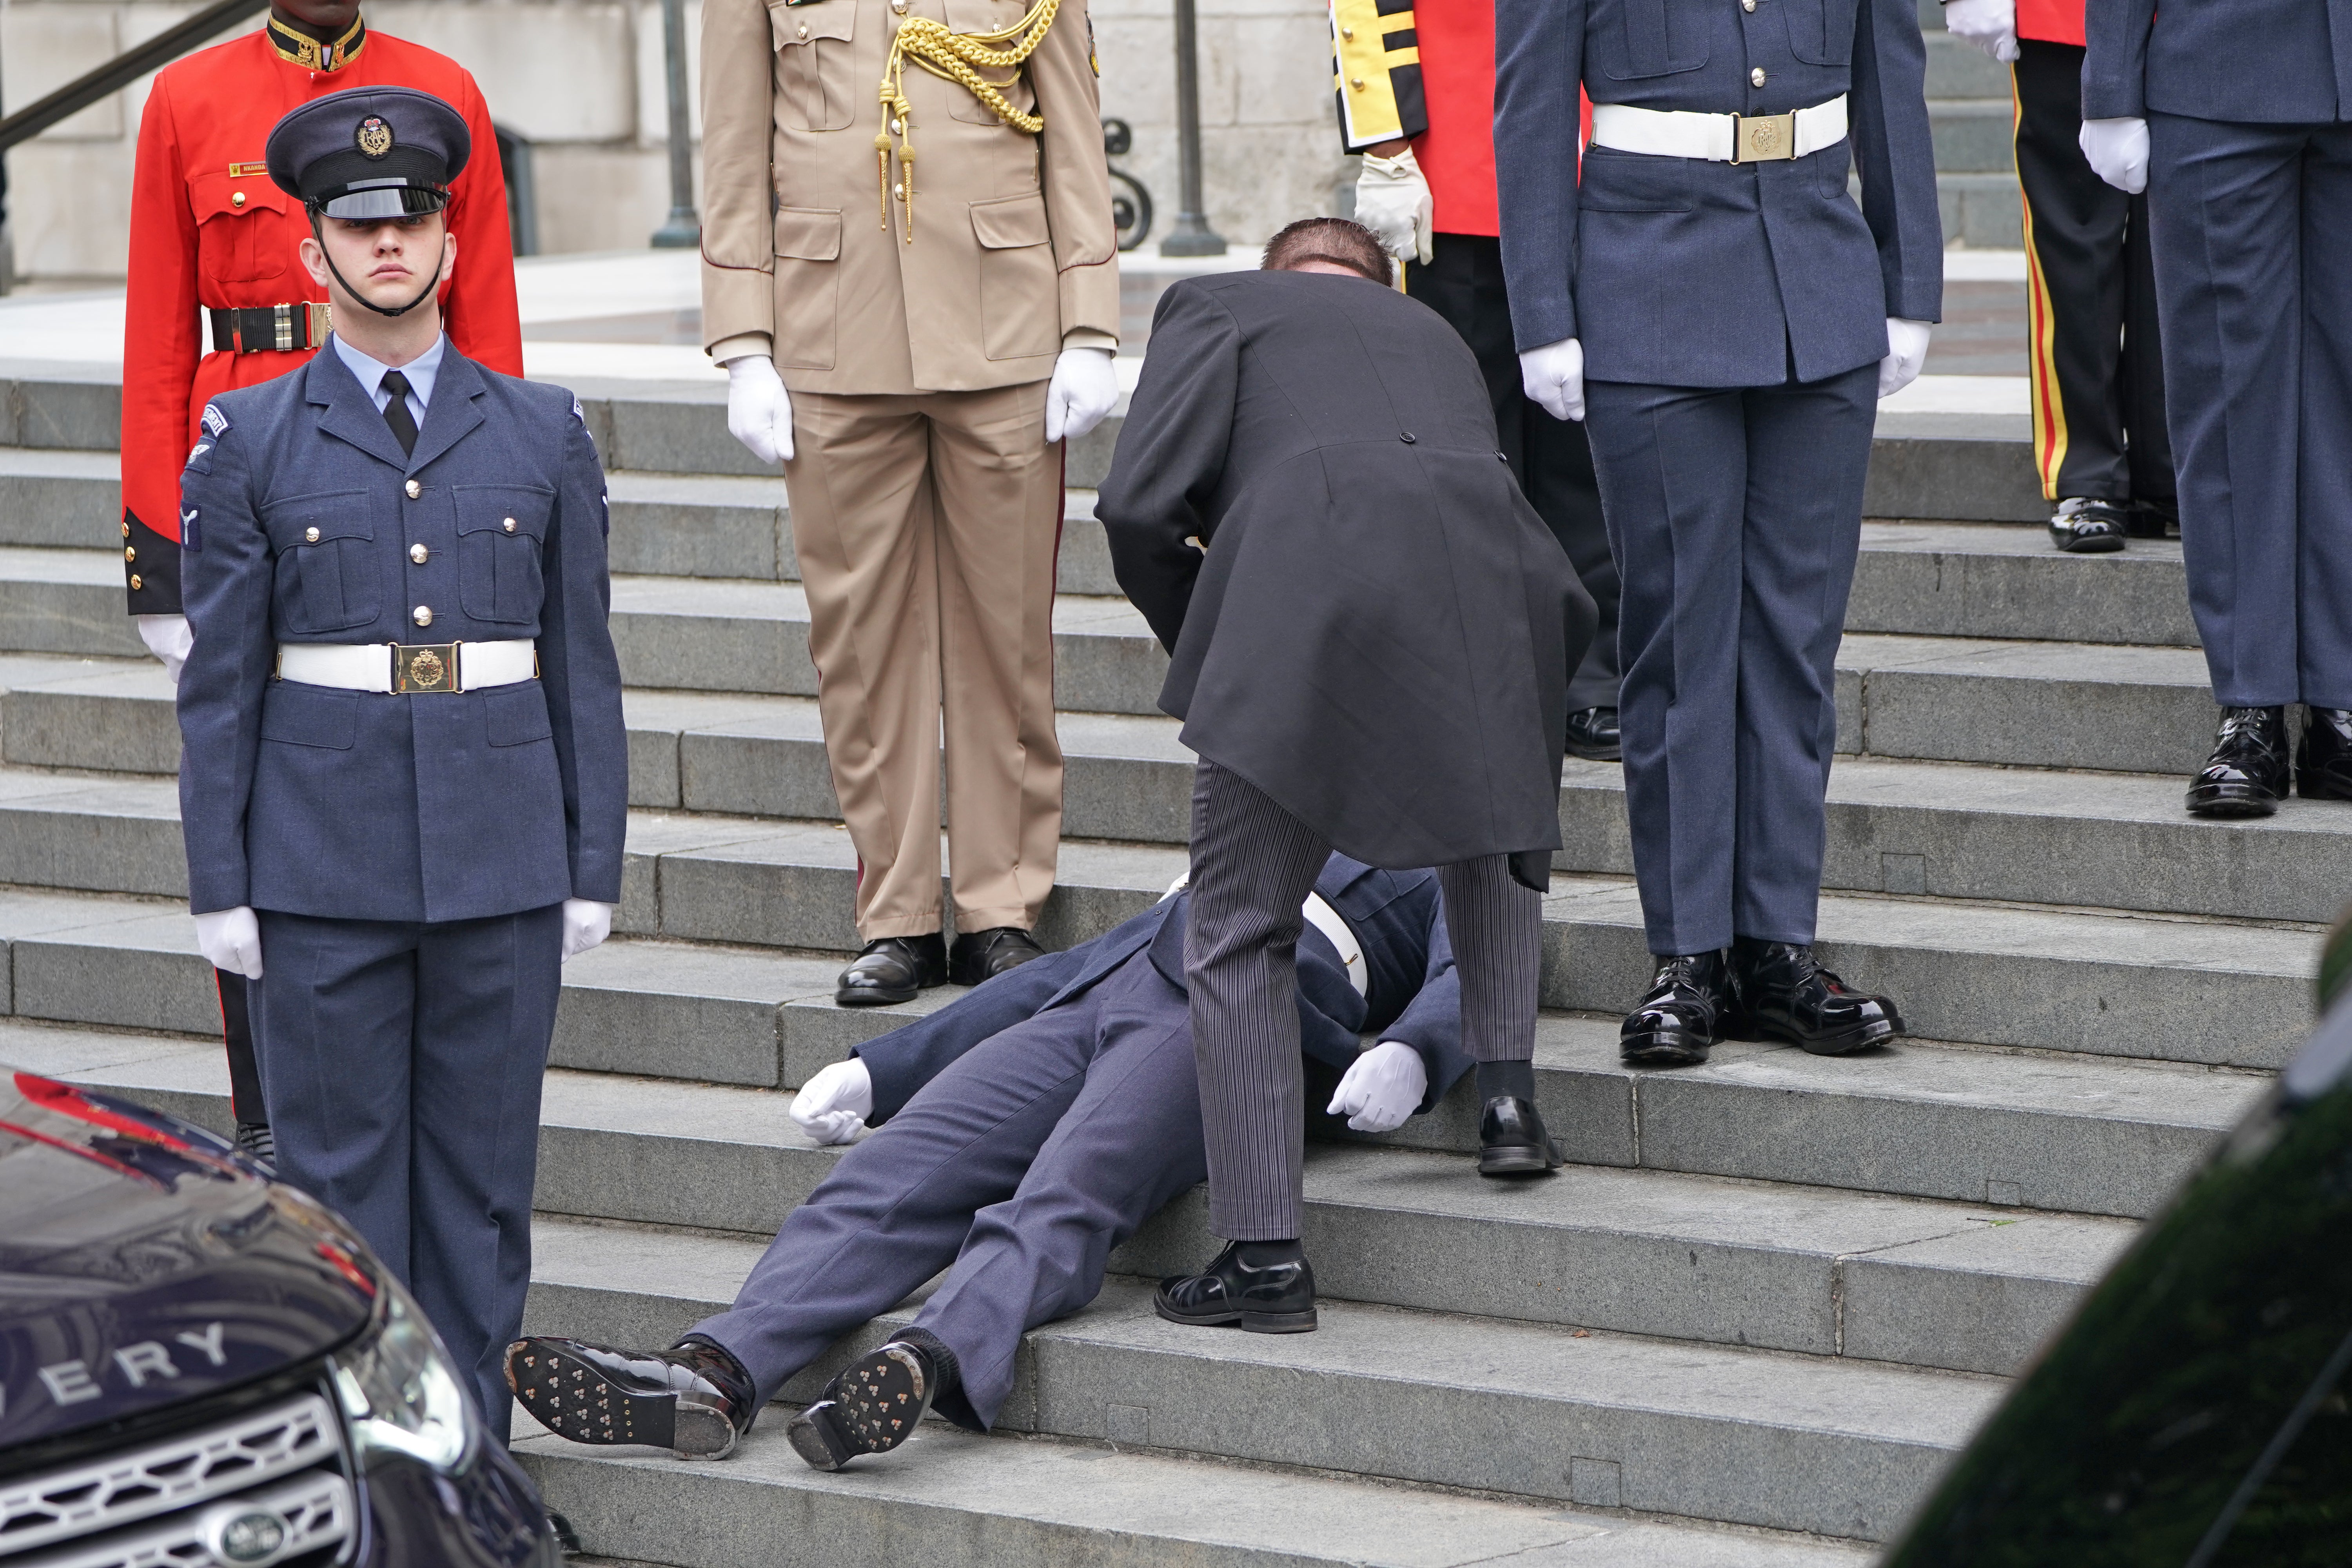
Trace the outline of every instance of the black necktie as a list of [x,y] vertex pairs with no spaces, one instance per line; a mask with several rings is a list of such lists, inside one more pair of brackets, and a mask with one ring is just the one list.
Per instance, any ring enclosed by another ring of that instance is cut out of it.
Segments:
[[379,384],[387,395],[383,416],[405,453],[413,455],[418,431],[405,403],[411,390],[407,378],[397,369],[385,372]]

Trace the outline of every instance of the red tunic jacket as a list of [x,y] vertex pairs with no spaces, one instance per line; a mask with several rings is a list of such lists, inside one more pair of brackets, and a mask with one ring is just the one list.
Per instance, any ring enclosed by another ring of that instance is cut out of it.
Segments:
[[488,107],[469,73],[446,57],[382,33],[361,33],[345,62],[331,70],[311,69],[277,47],[268,27],[176,61],[155,77],[139,132],[130,235],[121,441],[127,580],[132,614],[179,613],[180,477],[204,405],[216,392],[267,382],[305,363],[311,352],[212,353],[210,326],[199,310],[325,300],[298,256],[310,226],[299,203],[278,190],[262,165],[266,138],[282,115],[309,100],[359,86],[401,85],[440,95],[465,115],[473,137],[472,157],[453,185],[447,222],[460,242],[456,265],[440,295],[453,344],[467,357],[506,374],[521,375],[522,363],[505,186]]
[[2085,44],[2085,0],[2018,0],[2016,10],[2016,31],[2020,38],[2062,43],[2081,47]]

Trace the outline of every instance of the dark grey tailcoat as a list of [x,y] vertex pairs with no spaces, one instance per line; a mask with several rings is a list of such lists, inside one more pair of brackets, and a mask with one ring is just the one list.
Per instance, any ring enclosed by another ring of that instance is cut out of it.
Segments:
[[1144,371],[1097,505],[1119,583],[1173,657],[1160,706],[1185,721],[1184,743],[1254,784],[1338,850],[1377,867],[1412,868],[1556,848],[1567,670],[1591,637],[1596,612],[1555,539],[1522,496],[1497,448],[1493,416],[1476,360],[1448,323],[1423,305],[1366,279],[1255,271],[1179,282],[1160,298]]

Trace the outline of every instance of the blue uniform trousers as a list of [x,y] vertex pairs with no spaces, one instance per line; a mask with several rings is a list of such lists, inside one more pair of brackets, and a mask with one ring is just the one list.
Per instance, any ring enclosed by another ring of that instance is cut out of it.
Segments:
[[1109,1252],[1169,1200],[1205,1179],[1201,1114],[1186,996],[1153,967],[1148,950],[1138,952],[1077,997],[1005,1029],[956,1059],[895,1116],[856,1146],[788,1219],[729,1310],[691,1331],[726,1347],[753,1377],[761,1406],[835,1341],[952,1265],[917,1318],[957,1355],[962,1386],[937,1406],[945,1417],[976,1430],[992,1425],[1011,1388],[1021,1334],[1082,1308],[1099,1292]]
[[1862,496],[1875,416],[1876,363],[1813,382],[1718,390],[1589,381],[1587,422],[1613,552],[1622,575],[1620,714],[1632,850],[1651,952],[1663,955],[1712,952],[1738,936],[1802,944],[1813,941],[1825,834],[1824,794],[1835,741],[1834,664],[1858,550]]
[[2189,596],[2217,701],[2225,706],[2352,706],[2352,123],[2241,123],[2150,113],[2149,214]]
[[258,911],[265,973],[256,988],[268,1049],[261,1065],[281,1176],[345,1216],[415,1296],[472,1384],[489,1429],[504,1444],[511,1408],[502,1366],[505,1347],[519,1335],[530,1274],[530,1227],[543,1076],[561,986],[561,905],[449,923],[353,921]]

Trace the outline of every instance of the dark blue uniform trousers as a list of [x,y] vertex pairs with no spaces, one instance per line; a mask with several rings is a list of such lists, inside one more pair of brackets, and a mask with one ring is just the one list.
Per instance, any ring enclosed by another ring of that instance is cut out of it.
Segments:
[[265,975],[255,989],[263,1016],[262,1072],[282,1176],[343,1215],[416,1298],[460,1368],[469,1373],[485,1421],[503,1444],[511,1409],[502,1365],[505,1347],[519,1335],[530,1274],[530,1224],[538,1142],[541,1084],[561,989],[561,905],[506,916],[436,923],[335,920],[258,910]]
[[2216,700],[2222,705],[2352,707],[2352,123],[2266,124],[2212,121],[2151,112],[2148,205],[2189,591]]
[[974,1430],[992,1425],[1011,1388],[1021,1334],[1082,1308],[1099,1292],[1109,1252],[1172,1197],[1205,1179],[1201,1114],[1186,997],[1152,966],[1148,950],[1137,952],[1076,998],[1002,1031],[953,1062],[891,1119],[844,1155],[830,1174],[790,1216],[729,1310],[693,1329],[732,1352],[754,1379],[761,1406],[837,1339],[949,1268],[916,1320],[956,1353],[962,1386],[937,1407],[945,1417]]
[[1813,941],[1825,833],[1824,796],[1835,741],[1834,664],[1857,554],[1862,499],[1875,416],[1876,363],[1819,381],[1747,388],[1694,388],[1588,382],[1588,426],[1613,552],[1622,575],[1620,715],[1633,855],[1650,950],[1659,955],[1713,952],[1738,936],[1801,944]]

